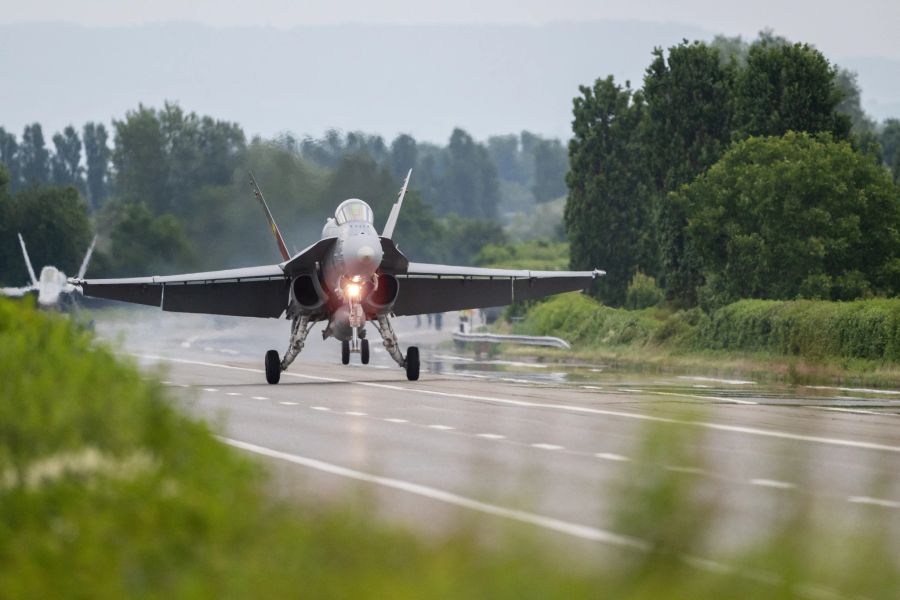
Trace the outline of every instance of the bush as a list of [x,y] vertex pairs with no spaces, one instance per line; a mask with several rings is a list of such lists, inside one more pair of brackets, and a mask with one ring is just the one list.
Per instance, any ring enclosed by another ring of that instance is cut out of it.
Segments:
[[655,279],[638,271],[631,280],[626,293],[625,308],[632,310],[637,310],[656,306],[661,303],[664,298],[664,293],[658,286]]

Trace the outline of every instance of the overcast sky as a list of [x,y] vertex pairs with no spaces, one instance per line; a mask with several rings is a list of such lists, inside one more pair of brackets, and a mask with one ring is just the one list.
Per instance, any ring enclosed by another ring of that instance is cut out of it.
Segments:
[[634,0],[627,1],[577,0],[455,0],[448,2],[429,2],[420,0],[255,0],[251,3],[241,0],[0,0],[0,23],[58,20],[92,26],[129,25],[163,21],[190,21],[214,26],[265,25],[278,27],[355,22],[372,23],[520,23],[541,24],[556,21],[631,20],[683,23],[715,32],[752,37],[761,29],[769,27],[790,39],[814,41],[827,55],[843,57],[877,56],[900,59],[900,35],[896,32],[900,21],[900,0],[856,0],[852,2],[837,2],[826,0]]

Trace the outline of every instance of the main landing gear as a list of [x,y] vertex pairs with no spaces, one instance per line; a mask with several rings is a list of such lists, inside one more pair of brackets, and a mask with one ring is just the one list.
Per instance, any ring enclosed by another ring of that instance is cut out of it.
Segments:
[[420,365],[418,348],[414,346],[409,347],[405,358],[400,350],[397,337],[386,315],[379,315],[373,323],[383,339],[383,343],[386,349],[393,359],[403,368],[405,368],[408,380],[415,381],[419,379]]
[[266,353],[265,362],[266,379],[269,384],[277,384],[280,380],[280,375],[295,359],[305,345],[305,341],[313,325],[308,316],[305,315],[294,318],[292,325],[291,336],[289,342],[289,347],[283,359],[280,362],[277,350],[270,350]]
[[[265,356],[265,367],[266,379],[269,384],[279,384],[281,372],[287,369],[303,348],[307,337],[313,325],[308,316],[300,316],[293,320],[289,347],[283,359],[279,360],[279,353],[275,350],[269,350]],[[387,316],[378,316],[373,324],[382,336],[384,346],[393,359],[405,370],[409,381],[419,380],[420,370],[419,348],[413,346],[408,347],[405,358],[400,350],[398,340]],[[365,331],[361,326],[353,341],[342,341],[342,364],[349,364],[351,352],[359,352],[362,364],[368,364],[370,357],[369,341],[365,335]]]

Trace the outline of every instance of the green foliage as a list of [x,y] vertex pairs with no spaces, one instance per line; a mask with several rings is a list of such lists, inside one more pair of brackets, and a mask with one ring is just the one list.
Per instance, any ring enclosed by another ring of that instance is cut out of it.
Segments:
[[52,156],[50,161],[51,171],[51,179],[54,185],[61,186],[73,186],[82,193],[86,191],[84,183],[84,176],[81,158],[82,145],[78,134],[72,126],[67,126],[62,133],[57,133],[52,137],[56,152]]
[[38,275],[41,268],[46,265],[54,265],[69,274],[75,274],[92,238],[92,227],[88,219],[86,204],[73,187],[28,187],[11,196],[5,193],[4,186],[0,186],[0,278],[5,285],[20,286],[30,281],[16,234],[21,232],[26,242],[32,264]]
[[589,296],[579,293],[570,293],[558,296],[536,305],[528,311],[526,318],[518,327],[519,332],[534,335],[549,335],[558,336],[574,344],[615,346],[634,344],[642,345],[651,341],[661,322],[655,319],[650,311],[628,311],[605,306]]
[[108,220],[111,233],[108,245],[103,255],[104,276],[136,276],[152,274],[168,274],[194,265],[194,251],[179,220],[171,214],[156,216],[142,203],[119,203],[111,206],[104,218]]
[[632,310],[638,310],[653,307],[659,305],[664,299],[664,294],[657,284],[654,278],[638,271],[634,276],[629,284],[626,295],[625,308]]
[[779,136],[791,131],[815,133],[828,132],[841,139],[849,135],[851,123],[849,117],[836,111],[843,97],[836,84],[837,71],[819,51],[806,44],[773,44],[759,43],[750,47],[746,67],[739,72],[736,85],[735,108],[736,131],[738,139],[750,136]]
[[895,183],[900,183],[900,119],[889,119],[884,122],[884,126],[880,138],[880,143],[883,153],[884,164],[890,169]]
[[223,185],[229,183],[239,154],[245,147],[244,134],[238,125],[184,112],[178,105],[166,103],[161,111],[141,106],[135,111],[128,112],[122,121],[114,121],[115,139],[112,160],[116,170],[115,193],[119,199],[128,202],[142,202],[156,214],[170,212],[180,214],[187,200],[194,191],[205,185]]
[[[655,250],[645,249],[641,267],[652,272],[659,260],[659,278],[669,291],[669,295],[681,304],[694,304],[693,291],[698,282],[694,261],[685,243],[684,232],[686,216],[678,205],[670,202],[667,193],[692,180],[715,162],[729,145],[732,134],[735,68],[733,63],[722,61],[718,51],[699,42],[685,43],[669,48],[667,57],[658,47],[644,77],[644,94],[647,104],[645,128],[645,141],[640,150],[642,157],[649,165],[655,208],[653,222],[648,217],[640,222],[638,232],[645,247],[656,245]],[[641,190],[635,187],[633,195],[642,194]]]
[[475,257],[474,262],[477,266],[536,270],[566,270],[569,265],[569,244],[564,242],[554,242],[543,240],[538,240],[515,244],[486,244]]
[[711,349],[772,352],[778,354],[818,358],[833,357],[869,359],[900,362],[900,300],[877,299],[851,302],[796,301],[790,302],[755,300],[743,300],[714,311],[698,330],[695,343],[698,347]]
[[49,181],[50,166],[49,162],[50,156],[46,146],[41,125],[37,122],[25,127],[20,145],[18,149],[22,181],[23,186],[35,186],[44,184]]
[[885,172],[871,158],[854,151],[850,144],[793,132],[778,138],[752,138],[735,145],[709,172],[673,195],[673,202],[684,206],[689,222],[687,237],[706,282],[700,292],[703,303],[716,307],[743,298],[796,298],[851,299],[873,294],[896,294],[900,289],[900,194]]
[[86,186],[90,203],[95,210],[101,207],[109,192],[109,167],[111,156],[111,152],[107,144],[108,134],[104,125],[88,122],[84,126],[82,135],[85,155]]
[[580,86],[581,95],[574,100],[573,138],[569,146],[571,169],[567,176],[569,196],[565,211],[565,224],[571,247],[571,267],[577,270],[601,268],[608,272],[597,287],[600,298],[611,305],[621,305],[624,301],[627,284],[640,265],[643,228],[649,220],[650,206],[642,184],[645,180],[644,161],[638,139],[638,132],[643,117],[644,103],[641,93],[633,93],[627,83],[623,89],[611,77],[596,81],[593,87]]

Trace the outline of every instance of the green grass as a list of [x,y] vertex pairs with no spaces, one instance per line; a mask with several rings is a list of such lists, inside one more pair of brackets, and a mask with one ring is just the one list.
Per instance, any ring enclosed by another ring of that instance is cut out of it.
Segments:
[[652,552],[622,552],[622,559],[576,566],[549,552],[532,529],[509,528],[504,534],[486,539],[476,519],[435,539],[423,540],[406,531],[379,523],[369,503],[337,502],[324,507],[304,497],[277,500],[268,492],[267,477],[260,465],[216,440],[207,426],[176,411],[160,382],[119,358],[61,317],[35,311],[29,305],[0,301],[0,598],[512,598],[792,598],[799,583],[810,580],[874,598],[894,598],[899,579],[890,548],[879,532],[844,532],[798,522],[775,528],[771,536],[724,560],[773,571],[781,582],[774,585],[755,582],[738,573],[712,574],[684,564],[683,554],[703,551],[707,520],[715,515],[708,503],[699,501],[690,478],[663,470],[660,460],[702,461],[685,430],[650,430],[626,485],[609,492],[621,497],[616,529],[652,542]]
[[538,335],[556,335],[575,343],[575,356],[611,362],[619,366],[676,370],[700,368],[720,373],[747,374],[806,383],[825,380],[884,385],[900,385],[900,299],[876,299],[851,302],[742,300],[706,314],[699,309],[676,311],[659,308],[628,310],[607,307],[581,293],[561,295],[532,307],[517,328],[520,332]]

